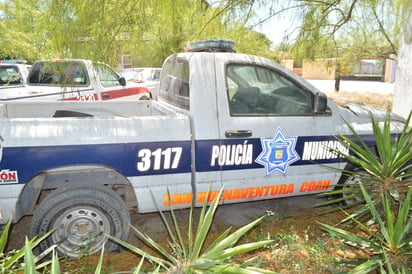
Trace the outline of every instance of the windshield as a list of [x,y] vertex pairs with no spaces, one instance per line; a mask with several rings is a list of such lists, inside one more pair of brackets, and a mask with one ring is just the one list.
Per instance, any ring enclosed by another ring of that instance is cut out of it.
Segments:
[[135,71],[131,71],[131,70],[129,71],[121,71],[119,72],[120,76],[124,77],[126,81],[133,80],[137,80],[138,75],[136,74],[139,74]]

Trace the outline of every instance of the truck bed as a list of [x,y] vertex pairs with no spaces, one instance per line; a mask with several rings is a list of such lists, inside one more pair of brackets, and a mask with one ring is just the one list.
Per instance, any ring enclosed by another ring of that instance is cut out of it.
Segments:
[[155,101],[147,100],[129,102],[125,101],[105,101],[83,102],[70,101],[70,102],[57,101],[37,102],[12,102],[0,104],[0,118],[44,118],[79,117],[118,117],[151,116],[162,116],[175,114],[176,113]]
[[73,145],[86,145],[139,143],[150,142],[190,140],[190,124],[188,116],[167,108],[167,105],[148,100],[127,102],[126,101],[92,102],[14,102],[0,105],[0,135],[4,141],[1,145],[12,147],[49,147]]

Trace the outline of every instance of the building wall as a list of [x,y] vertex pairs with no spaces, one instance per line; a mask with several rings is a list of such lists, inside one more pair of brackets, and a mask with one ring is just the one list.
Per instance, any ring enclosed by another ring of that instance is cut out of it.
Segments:
[[[383,61],[379,59],[365,59],[359,67],[357,72],[353,66],[348,70],[348,66],[344,67],[341,72],[342,77],[347,77],[344,79],[361,79],[362,77],[372,81],[381,80],[381,81],[393,83],[395,78],[396,61],[393,60],[397,57],[392,55],[391,58],[384,60],[385,64],[383,68],[374,66],[372,64],[368,64],[368,60],[375,60],[381,62]],[[328,59],[306,60],[303,61],[302,68],[295,68],[293,59],[285,59],[281,60],[281,64],[291,70],[305,79],[316,80],[335,80],[335,74],[336,64],[335,59],[330,58]],[[382,69],[382,72],[376,72],[376,68]]]
[[305,79],[328,80],[333,80],[335,77],[335,63],[334,59],[320,59],[318,60],[313,60],[315,61],[308,60],[304,60],[302,66],[302,77]]
[[292,71],[294,70],[294,60],[292,59],[282,59],[281,61],[281,65],[282,65]]

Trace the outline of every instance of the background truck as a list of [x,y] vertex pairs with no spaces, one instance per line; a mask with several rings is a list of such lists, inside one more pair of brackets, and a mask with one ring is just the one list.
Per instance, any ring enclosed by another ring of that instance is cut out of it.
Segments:
[[[341,174],[334,169],[324,167],[345,168],[347,163],[331,149],[347,152],[349,148],[336,140],[335,135],[350,133],[343,120],[349,121],[366,142],[373,143],[370,113],[377,119],[384,118],[385,113],[358,105],[338,106],[308,83],[283,67],[269,60],[256,56],[225,52],[218,47],[210,52],[190,52],[175,54],[164,60],[159,89],[159,102],[154,100],[131,102],[118,101],[76,102],[14,102],[0,104],[0,205],[4,223],[12,216],[15,223],[24,215],[33,215],[30,230],[30,236],[43,234],[53,229],[57,230],[39,246],[43,250],[54,243],[60,243],[57,248],[60,254],[76,257],[82,246],[88,246],[90,254],[97,252],[104,244],[107,251],[115,249],[117,245],[107,240],[107,234],[127,241],[129,233],[130,209],[141,213],[157,211],[157,204],[166,211],[171,204],[175,208],[185,208],[218,199],[225,204],[319,193],[332,189],[341,180]],[[403,126],[402,122],[393,120],[394,131],[400,131]],[[220,187],[225,187],[222,196],[215,197]],[[206,195],[210,183],[213,191]]]
[[53,60],[40,60],[35,62],[32,67],[27,78],[24,91],[17,94],[13,92],[8,94],[7,98],[1,98],[2,101],[9,101],[34,100],[38,101],[63,100],[67,101],[71,100],[80,101],[133,100],[150,99],[151,95],[147,88],[141,85],[126,82],[124,78],[119,76],[115,71],[106,64],[99,62],[93,62],[89,60],[77,59],[55,59]]
[[26,64],[26,60],[16,59],[10,60],[0,60],[0,100],[5,98],[22,96],[28,93],[25,88],[26,80],[31,66]]

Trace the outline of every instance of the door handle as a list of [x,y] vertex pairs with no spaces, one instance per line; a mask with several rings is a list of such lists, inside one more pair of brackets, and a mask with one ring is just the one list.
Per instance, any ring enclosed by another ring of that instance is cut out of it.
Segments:
[[110,97],[110,95],[106,93],[105,93],[103,94],[102,95],[103,99],[106,99]]
[[225,137],[228,138],[241,138],[248,137],[252,136],[252,131],[250,130],[227,130],[225,133]]

